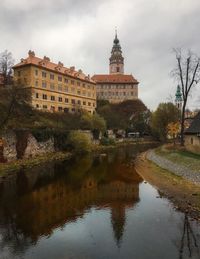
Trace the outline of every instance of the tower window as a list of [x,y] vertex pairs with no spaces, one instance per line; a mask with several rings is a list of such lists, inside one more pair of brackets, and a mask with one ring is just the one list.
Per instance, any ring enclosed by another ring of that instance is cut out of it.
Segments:
[[116,69],[117,73],[118,72],[120,71],[118,66]]

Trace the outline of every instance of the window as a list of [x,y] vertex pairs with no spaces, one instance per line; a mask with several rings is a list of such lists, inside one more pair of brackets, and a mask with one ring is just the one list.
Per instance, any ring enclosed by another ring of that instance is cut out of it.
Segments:
[[80,86],[80,82],[77,82],[77,86]]
[[88,85],[87,88],[90,89],[90,85]]
[[36,98],[39,98],[39,93],[36,93]]
[[58,81],[62,82],[62,76],[58,76]]
[[68,79],[66,78],[64,78],[64,82],[67,83],[68,83]]
[[58,97],[58,101],[61,102],[62,102],[62,97]]
[[46,72],[42,71],[42,77],[45,78],[46,78],[47,74]]
[[191,138],[191,145],[193,145],[193,138]]
[[42,81],[42,87],[45,88],[46,88],[46,82],[44,81]]
[[55,111],[55,106],[51,106],[51,111],[55,112],[53,111]]
[[65,98],[65,103],[68,103],[69,102],[68,98]]
[[62,91],[62,85],[58,85],[58,90],[61,91]]
[[63,109],[63,108],[59,106],[58,109],[58,111],[62,111]]
[[74,85],[74,80],[71,80],[71,84]]
[[75,91],[75,89],[73,88],[71,88],[71,92],[74,93]]
[[47,100],[47,95],[45,94],[43,94],[43,99]]
[[91,106],[91,102],[88,102],[88,106]]
[[83,101],[83,105],[86,105],[86,103],[87,102]]
[[67,92],[68,92],[68,87],[66,86],[64,86],[64,91]]
[[55,87],[53,83],[50,83],[50,89],[53,90],[55,89]]
[[43,105],[43,109],[47,109],[47,105]]
[[69,108],[64,108],[64,112],[67,113],[69,112]]
[[35,76],[38,76],[38,70],[35,70]]
[[119,72],[120,71],[118,66],[116,69],[116,72]]
[[83,82],[83,86],[85,89],[85,84]]
[[72,104],[75,104],[75,100],[73,98],[71,101]]
[[38,81],[35,81],[35,86],[38,87]]
[[75,112],[75,108],[72,108],[71,111],[74,112]]
[[79,100],[78,99],[77,104],[81,105],[81,101]]
[[36,108],[39,108],[39,104],[36,104]]
[[78,90],[77,93],[79,96],[81,94],[80,90]]
[[18,71],[17,73],[19,78],[21,75],[21,71]]
[[51,96],[51,101],[55,101],[55,96]]
[[53,80],[54,80],[54,74],[50,74],[50,79]]

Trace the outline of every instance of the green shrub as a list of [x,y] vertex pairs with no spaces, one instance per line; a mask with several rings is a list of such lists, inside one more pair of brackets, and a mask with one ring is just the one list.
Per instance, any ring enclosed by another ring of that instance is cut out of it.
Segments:
[[100,143],[102,145],[108,146],[111,145],[115,145],[115,140],[111,138],[103,137],[102,136]]
[[89,136],[82,132],[78,131],[71,131],[69,135],[69,142],[73,149],[76,153],[86,153],[91,151],[91,138],[90,140]]

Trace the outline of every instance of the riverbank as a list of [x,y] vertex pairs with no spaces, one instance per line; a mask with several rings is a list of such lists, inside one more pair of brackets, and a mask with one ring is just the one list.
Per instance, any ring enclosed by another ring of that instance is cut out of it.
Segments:
[[61,160],[65,160],[71,158],[72,154],[68,152],[57,152],[53,153],[48,153],[41,155],[35,156],[37,157],[31,158],[23,159],[7,163],[0,163],[0,177],[3,177],[7,175],[5,174],[11,173],[14,171],[15,171],[19,170],[23,168],[24,169],[30,168],[40,164],[55,160],[56,161]]
[[[76,153],[70,152],[50,152],[52,153],[48,153],[40,155],[39,155],[33,158],[26,158],[6,163],[0,163],[0,177],[4,177],[5,176],[9,173],[22,169],[22,168],[25,169],[33,167],[37,165],[51,161],[63,160],[70,159]],[[92,145],[91,151],[89,152],[103,152],[107,150],[113,149],[125,146],[136,145],[138,145],[157,144],[157,142],[147,141],[132,142],[128,141],[127,142],[123,141],[125,142],[119,142],[114,145],[110,145],[106,146],[102,145]]]
[[[155,160],[153,162],[148,159],[153,156],[149,155],[151,151],[147,151],[147,152],[140,154],[135,161],[135,168],[138,173],[147,181],[154,186],[159,190],[161,196],[163,195],[170,199],[175,205],[175,208],[183,212],[187,213],[194,218],[200,220],[200,184],[194,181],[193,182],[189,180],[182,175],[176,174],[157,165]],[[177,168],[173,168],[174,170]]]

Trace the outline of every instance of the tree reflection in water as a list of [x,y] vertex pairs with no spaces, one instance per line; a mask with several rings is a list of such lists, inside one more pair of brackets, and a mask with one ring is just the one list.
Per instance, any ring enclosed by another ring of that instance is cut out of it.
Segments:
[[188,217],[187,213],[185,213],[183,225],[183,230],[182,234],[180,247],[179,252],[179,259],[183,259],[184,257],[184,251],[185,249],[188,253],[188,255],[191,259],[192,258],[194,249],[197,250],[200,259],[199,245],[198,247],[197,239],[195,235]]

